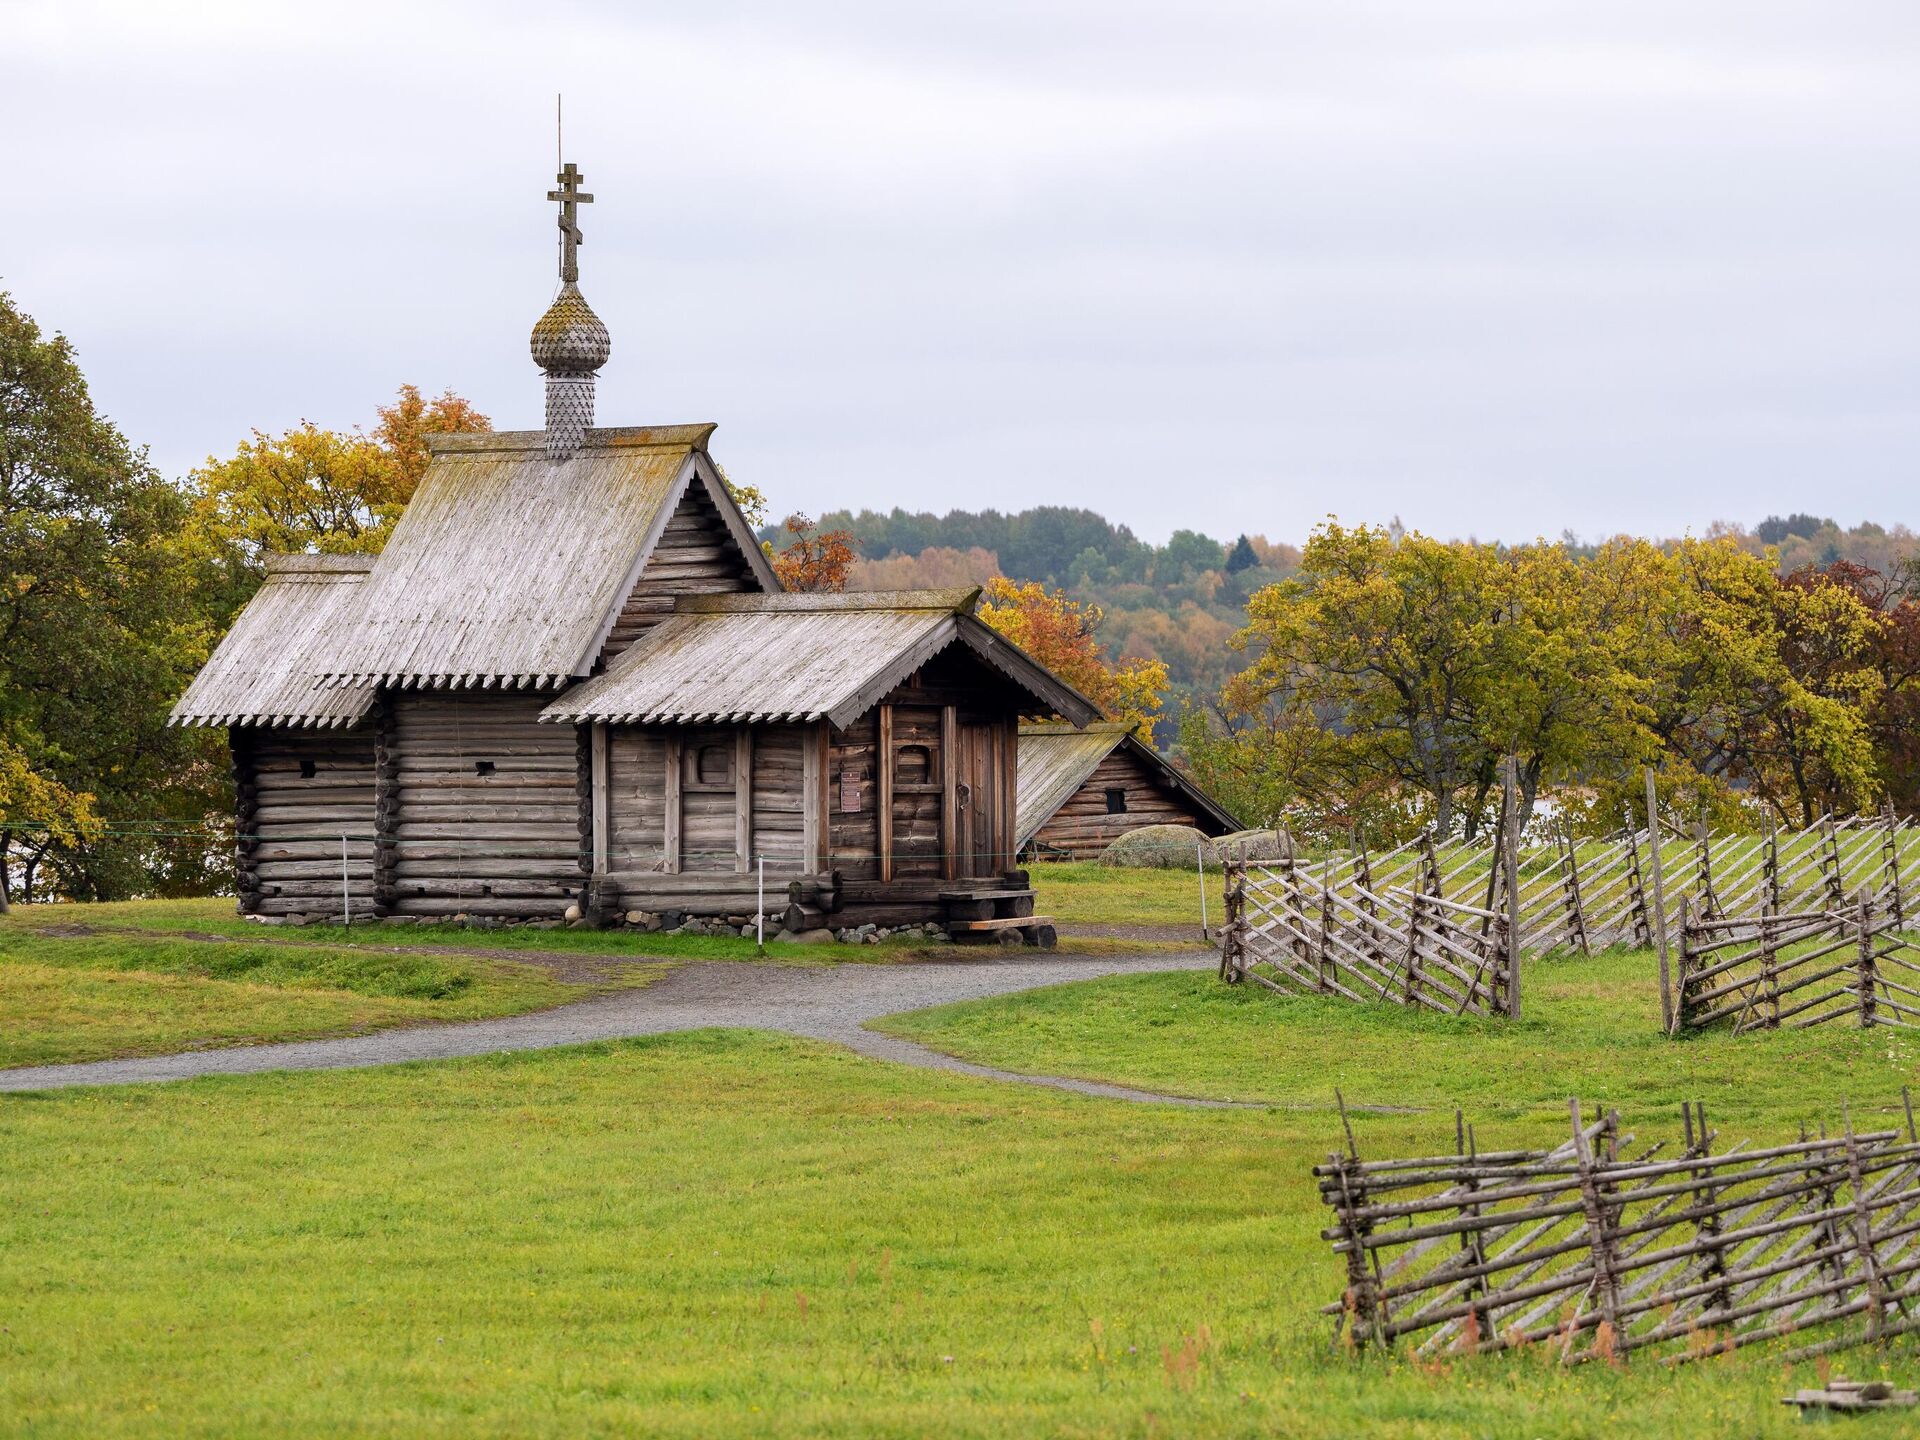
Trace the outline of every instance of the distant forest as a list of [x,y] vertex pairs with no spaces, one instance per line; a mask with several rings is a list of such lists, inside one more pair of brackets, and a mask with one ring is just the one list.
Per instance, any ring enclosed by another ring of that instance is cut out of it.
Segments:
[[[1163,746],[1172,743],[1184,700],[1208,706],[1247,659],[1230,642],[1244,622],[1251,594],[1294,573],[1301,557],[1298,545],[1250,533],[1224,539],[1189,530],[1177,530],[1162,547],[1143,542],[1128,528],[1087,509],[1045,506],[1010,514],[983,512],[833,511],[818,518],[819,530],[847,532],[859,557],[849,588],[890,589],[979,583],[997,574],[1018,581],[1042,581],[1104,611],[1099,636],[1112,656],[1160,660],[1168,666],[1173,688],[1156,736]],[[1780,573],[1847,560],[1890,575],[1920,549],[1920,537],[1906,527],[1864,523],[1846,530],[1827,517],[1800,513],[1769,517],[1750,529],[1724,522],[1707,533],[1730,536],[1755,553],[1778,546]],[[1594,549],[1570,535],[1562,537],[1577,554]],[[779,527],[768,526],[761,536],[778,542]]]

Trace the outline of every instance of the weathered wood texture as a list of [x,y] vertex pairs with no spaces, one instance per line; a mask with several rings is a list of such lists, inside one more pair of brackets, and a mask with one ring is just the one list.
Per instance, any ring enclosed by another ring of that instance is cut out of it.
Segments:
[[1094,858],[1123,833],[1143,826],[1168,824],[1215,830],[1215,824],[1199,808],[1165,784],[1146,762],[1122,748],[1108,755],[1060,807],[1037,829],[1029,843],[1041,854],[1062,854],[1075,859]]
[[1729,1027],[1737,1034],[1756,1029],[1807,1028],[1838,1019],[1862,1027],[1920,1028],[1920,948],[1902,936],[1903,915],[1862,888],[1853,903],[1839,909],[1780,914],[1765,906],[1760,914],[1694,917],[1683,897],[1675,932],[1681,937],[1673,1024],[1676,1031]]
[[1920,1211],[1920,1152],[1908,1103],[1904,1128],[1856,1132],[1849,1118],[1838,1135],[1761,1148],[1715,1145],[1702,1107],[1683,1107],[1683,1144],[1673,1158],[1658,1158],[1665,1142],[1638,1146],[1613,1113],[1588,1126],[1574,1102],[1569,1141],[1549,1150],[1478,1151],[1471,1129],[1455,1117],[1455,1154],[1364,1162],[1353,1144],[1313,1171],[1336,1223],[1322,1232],[1346,1267],[1346,1294],[1321,1309],[1356,1349],[1411,1343],[1424,1358],[1533,1346],[1561,1363],[1621,1362],[1644,1350],[1677,1364],[1804,1332],[1808,1342],[1778,1357],[1788,1363],[1920,1329],[1920,1257],[1913,1216]]
[[1234,861],[1227,866],[1227,920],[1222,939],[1221,977],[1231,983],[1253,982],[1282,993],[1326,994],[1352,1001],[1420,1006],[1449,1014],[1511,1017],[1518,999],[1508,916],[1413,890],[1344,893],[1289,862],[1270,866]]
[[591,846],[591,811],[583,811],[581,784],[583,743],[575,728],[537,723],[543,696],[514,692],[407,692],[392,694],[396,853],[392,907],[395,913],[557,917],[580,896],[583,884],[583,849]]
[[759,589],[758,578],[704,485],[690,484],[665,526],[632,589],[622,605],[600,656],[602,665],[611,662],[645,632],[673,614],[676,597],[689,594],[746,592]]
[[[763,855],[770,885],[776,880],[781,894],[788,879],[813,872],[814,862],[803,850],[806,826],[805,753],[811,726],[729,726],[649,727],[612,726],[608,743],[608,874],[626,903],[649,893],[678,893],[662,876],[751,875]],[[747,844],[741,848],[743,819]]]
[[[344,730],[234,728],[231,732],[236,790],[238,906],[242,913],[273,915],[304,913],[340,916],[347,895],[367,919],[374,914],[376,792],[374,727],[367,724]],[[342,837],[346,850],[343,894]]]

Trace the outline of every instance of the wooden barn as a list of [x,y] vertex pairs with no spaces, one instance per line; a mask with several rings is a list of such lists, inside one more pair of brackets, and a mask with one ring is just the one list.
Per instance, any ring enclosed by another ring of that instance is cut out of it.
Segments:
[[1092,859],[1123,833],[1146,826],[1165,824],[1190,826],[1211,837],[1232,833],[1242,828],[1230,814],[1121,723],[1099,722],[1085,725],[1025,723],[1019,732],[1017,849],[1021,855],[1059,859]]
[[562,171],[563,285],[532,339],[548,381],[543,431],[438,436],[414,497],[378,557],[272,557],[263,586],[173,712],[174,723],[227,727],[235,773],[239,909],[260,916],[488,917],[543,921],[633,913],[742,918],[764,895],[791,926],[945,922],[957,928],[1035,930],[1032,895],[1017,869],[1021,719],[1044,715],[1085,724],[1095,707],[975,618],[976,591],[856,595],[785,595],[706,450],[713,425],[593,429],[593,379],[610,342],[574,283],[576,172]]

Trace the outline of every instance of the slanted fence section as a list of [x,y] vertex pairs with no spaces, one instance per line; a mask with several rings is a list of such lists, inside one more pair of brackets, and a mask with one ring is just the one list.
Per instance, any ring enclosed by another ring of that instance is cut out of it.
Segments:
[[[1602,841],[1578,841],[1555,829],[1543,841],[1515,846],[1509,861],[1498,842],[1442,844],[1426,832],[1381,855],[1358,849],[1344,856],[1298,857],[1284,831],[1278,858],[1255,862],[1230,853],[1225,857],[1229,905],[1236,885],[1251,899],[1244,913],[1300,945],[1319,947],[1318,928],[1327,929],[1326,950],[1358,948],[1369,956],[1383,945],[1382,931],[1403,935],[1411,921],[1411,896],[1429,897],[1469,929],[1483,930],[1494,916],[1507,917],[1515,954],[1590,953],[1614,945],[1650,947],[1656,943],[1660,918],[1656,888],[1664,888],[1670,934],[1677,907],[1698,923],[1745,916],[1733,932],[1758,936],[1758,918],[1769,909],[1776,917],[1845,911],[1863,888],[1876,910],[1898,927],[1905,921],[1907,877],[1920,862],[1920,828],[1885,814],[1842,820],[1829,817],[1804,830],[1748,835],[1662,836],[1657,851],[1648,830],[1625,830]],[[1230,926],[1222,938],[1264,952],[1271,934],[1236,935]],[[1311,943],[1298,937],[1301,930],[1315,931]],[[1663,886],[1653,883],[1657,862]]]
[[1229,983],[1251,982],[1282,993],[1335,995],[1348,1000],[1421,1006],[1454,1015],[1513,1016],[1519,1012],[1508,916],[1399,886],[1382,892],[1360,887],[1337,891],[1326,876],[1304,875],[1297,867],[1238,864],[1229,869],[1221,974]]
[[1805,1028],[1837,1020],[1864,1028],[1876,1026],[1920,1027],[1920,947],[1902,937],[1905,916],[1898,901],[1879,900],[1864,887],[1845,909],[1776,913],[1767,905],[1758,914],[1694,916],[1683,899],[1680,910],[1675,1031],[1730,1027],[1736,1034],[1756,1029]]
[[1758,1149],[1743,1142],[1718,1150],[1703,1110],[1683,1106],[1684,1141],[1671,1159],[1665,1143],[1637,1144],[1613,1113],[1585,1124],[1574,1101],[1570,1138],[1550,1150],[1478,1151],[1457,1119],[1455,1154],[1367,1161],[1353,1145],[1313,1171],[1335,1222],[1322,1232],[1346,1267],[1345,1293],[1321,1309],[1352,1348],[1408,1346],[1422,1356],[1489,1352],[1538,1345],[1567,1365],[1646,1352],[1680,1363],[1788,1336],[1808,1337],[1784,1358],[1806,1358],[1920,1329],[1920,1155],[1909,1102],[1905,1127],[1814,1138]]

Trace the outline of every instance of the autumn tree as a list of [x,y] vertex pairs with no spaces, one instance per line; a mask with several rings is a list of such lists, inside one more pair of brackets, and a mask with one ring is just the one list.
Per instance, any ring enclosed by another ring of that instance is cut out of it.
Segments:
[[150,891],[176,869],[197,874],[195,892],[205,891],[206,845],[182,848],[103,826],[98,817],[140,816],[197,827],[217,807],[220,791],[213,741],[164,726],[167,709],[206,655],[211,634],[196,613],[191,569],[180,541],[189,514],[185,500],[94,406],[71,346],[61,335],[44,335],[35,321],[0,293],[0,863],[12,898],[117,898]]
[[428,401],[414,385],[402,385],[393,404],[377,408],[373,432],[326,430],[307,422],[273,437],[257,430],[226,460],[212,458],[188,476],[187,486],[194,503],[193,543],[202,567],[202,582],[217,629],[225,629],[263,579],[262,557],[269,553],[374,553],[380,550],[425,472],[429,457],[427,435],[491,430],[488,418],[450,390]]
[[988,582],[978,617],[1047,669],[1094,701],[1110,720],[1127,722],[1148,744],[1168,681],[1166,665],[1151,660],[1113,661],[1095,635],[1103,616],[1098,606],[1077,601],[1036,581],[1020,584],[998,576]]
[[773,568],[786,590],[808,592],[838,592],[844,590],[856,556],[851,536],[844,530],[820,531],[807,515],[795,513],[784,522],[783,531],[791,539],[771,555]]

